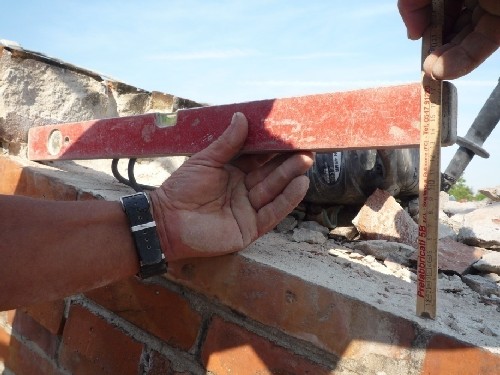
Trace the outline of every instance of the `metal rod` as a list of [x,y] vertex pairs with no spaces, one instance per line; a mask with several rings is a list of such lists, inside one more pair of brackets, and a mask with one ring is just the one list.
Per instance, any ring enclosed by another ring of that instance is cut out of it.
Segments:
[[462,175],[465,169],[468,165],[475,155],[485,158],[489,158],[489,154],[482,146],[500,120],[500,78],[498,83],[483,106],[478,115],[472,124],[465,137],[458,137],[457,143],[460,147],[456,152],[442,176],[441,189],[446,192],[451,188]]

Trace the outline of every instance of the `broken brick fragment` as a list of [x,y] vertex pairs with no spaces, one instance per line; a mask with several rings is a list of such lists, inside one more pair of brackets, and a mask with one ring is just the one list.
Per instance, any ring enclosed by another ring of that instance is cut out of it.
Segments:
[[410,216],[388,192],[378,189],[367,199],[367,201],[353,221],[362,239],[371,240],[384,240],[402,243],[416,248],[418,234],[417,225]]

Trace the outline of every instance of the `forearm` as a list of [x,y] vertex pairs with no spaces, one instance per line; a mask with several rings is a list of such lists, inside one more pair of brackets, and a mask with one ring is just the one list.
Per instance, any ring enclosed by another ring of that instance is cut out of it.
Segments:
[[12,196],[0,196],[0,260],[1,270],[0,277],[2,288],[0,295],[0,311],[34,303],[44,300],[61,298],[75,293],[99,287],[135,274],[138,270],[138,260],[126,216],[123,212],[119,202],[98,201],[72,202],[57,202]]

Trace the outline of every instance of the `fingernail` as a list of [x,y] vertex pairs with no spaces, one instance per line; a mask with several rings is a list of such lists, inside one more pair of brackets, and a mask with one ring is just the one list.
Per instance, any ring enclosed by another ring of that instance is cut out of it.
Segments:
[[243,115],[242,114],[241,112],[235,112],[232,117],[231,123],[232,123],[236,122],[239,117]]
[[415,41],[419,39],[420,39],[421,36],[416,35],[412,35],[408,29],[407,31],[407,38],[410,40]]

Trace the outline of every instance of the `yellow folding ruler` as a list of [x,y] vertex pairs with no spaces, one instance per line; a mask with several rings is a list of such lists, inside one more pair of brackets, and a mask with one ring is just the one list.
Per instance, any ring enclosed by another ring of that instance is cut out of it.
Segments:
[[[440,181],[441,177],[440,168],[441,129],[442,119],[442,82],[422,74],[421,104],[420,147],[419,196],[419,224],[417,278],[417,299],[416,308],[418,317],[436,318],[437,298],[438,252],[438,224]],[[422,63],[429,54],[442,45],[442,39],[444,15],[444,0],[432,0],[432,18],[431,25],[423,36],[422,49]]]

